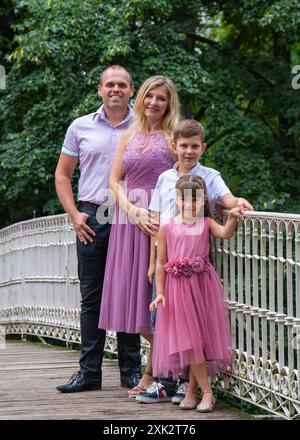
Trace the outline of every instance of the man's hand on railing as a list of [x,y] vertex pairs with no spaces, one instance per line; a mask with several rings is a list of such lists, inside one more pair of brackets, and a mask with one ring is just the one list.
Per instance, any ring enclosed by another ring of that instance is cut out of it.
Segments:
[[87,244],[89,242],[93,242],[92,236],[96,237],[96,234],[86,223],[89,217],[89,215],[88,214],[83,212],[78,211],[71,215],[70,216],[70,217],[76,233],[81,243]]

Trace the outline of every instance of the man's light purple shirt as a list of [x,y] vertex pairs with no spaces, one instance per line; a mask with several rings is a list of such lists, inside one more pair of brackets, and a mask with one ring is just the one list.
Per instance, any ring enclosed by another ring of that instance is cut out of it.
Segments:
[[79,159],[79,164],[80,176],[78,186],[77,200],[100,204],[104,200],[101,196],[101,189],[108,189],[109,177],[112,164],[121,135],[127,130],[132,118],[132,111],[129,106],[126,117],[118,126],[114,127],[106,117],[103,104],[96,112],[75,119],[69,127],[66,134],[61,152],[65,155]]

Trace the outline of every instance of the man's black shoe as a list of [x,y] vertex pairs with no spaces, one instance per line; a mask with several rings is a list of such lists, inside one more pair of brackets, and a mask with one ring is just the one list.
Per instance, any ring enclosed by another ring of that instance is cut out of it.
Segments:
[[141,374],[139,373],[135,373],[130,376],[121,376],[121,387],[127,388],[131,389],[138,385],[138,382],[139,384],[141,378]]
[[69,382],[67,384],[61,385],[56,387],[57,390],[63,393],[72,393],[77,392],[94,390],[98,390],[102,388],[101,382],[99,379],[91,378],[86,376],[79,370],[71,377]]

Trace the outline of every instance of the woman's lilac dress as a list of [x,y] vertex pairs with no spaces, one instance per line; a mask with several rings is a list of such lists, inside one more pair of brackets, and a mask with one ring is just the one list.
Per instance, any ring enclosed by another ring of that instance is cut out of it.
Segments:
[[[149,304],[151,303],[152,287],[148,280],[148,273],[150,249],[150,239],[117,205],[111,230],[102,295],[99,323],[99,328],[109,329],[119,332],[133,333],[152,332],[151,317],[149,310]],[[173,167],[174,162],[168,146],[168,141],[164,132],[146,132],[138,131],[128,144],[123,157],[123,178],[129,198],[136,206],[148,208],[151,198],[151,194],[155,187],[159,174]]]
[[192,364],[200,364],[206,362],[209,374],[213,376],[230,365],[232,352],[228,313],[225,300],[225,295],[218,275],[209,260],[209,217],[203,217],[192,223],[177,223],[174,218],[164,226],[167,246],[167,257],[168,261],[166,265],[165,292],[166,304],[164,308],[159,304],[154,335],[153,352],[153,375],[160,376],[178,378],[181,370]]

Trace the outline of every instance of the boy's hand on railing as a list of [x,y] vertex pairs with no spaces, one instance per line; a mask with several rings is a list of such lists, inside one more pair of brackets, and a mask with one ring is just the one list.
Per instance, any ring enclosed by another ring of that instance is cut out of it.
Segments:
[[165,296],[161,294],[159,294],[155,297],[157,298],[150,304],[149,309],[150,311],[154,311],[158,306],[161,303],[164,308],[166,303],[165,300]]
[[237,200],[237,207],[239,207],[243,209],[243,211],[253,211],[254,209],[252,205],[245,199],[240,197],[238,197]]
[[150,284],[154,283],[153,282],[153,278],[155,271],[155,264],[154,262],[149,264],[148,273],[148,279]]
[[88,213],[77,211],[77,212],[70,216],[70,218],[74,227],[74,229],[81,243],[87,244],[89,242],[93,242],[93,240],[91,236],[96,236],[96,234],[86,223],[89,217]]

